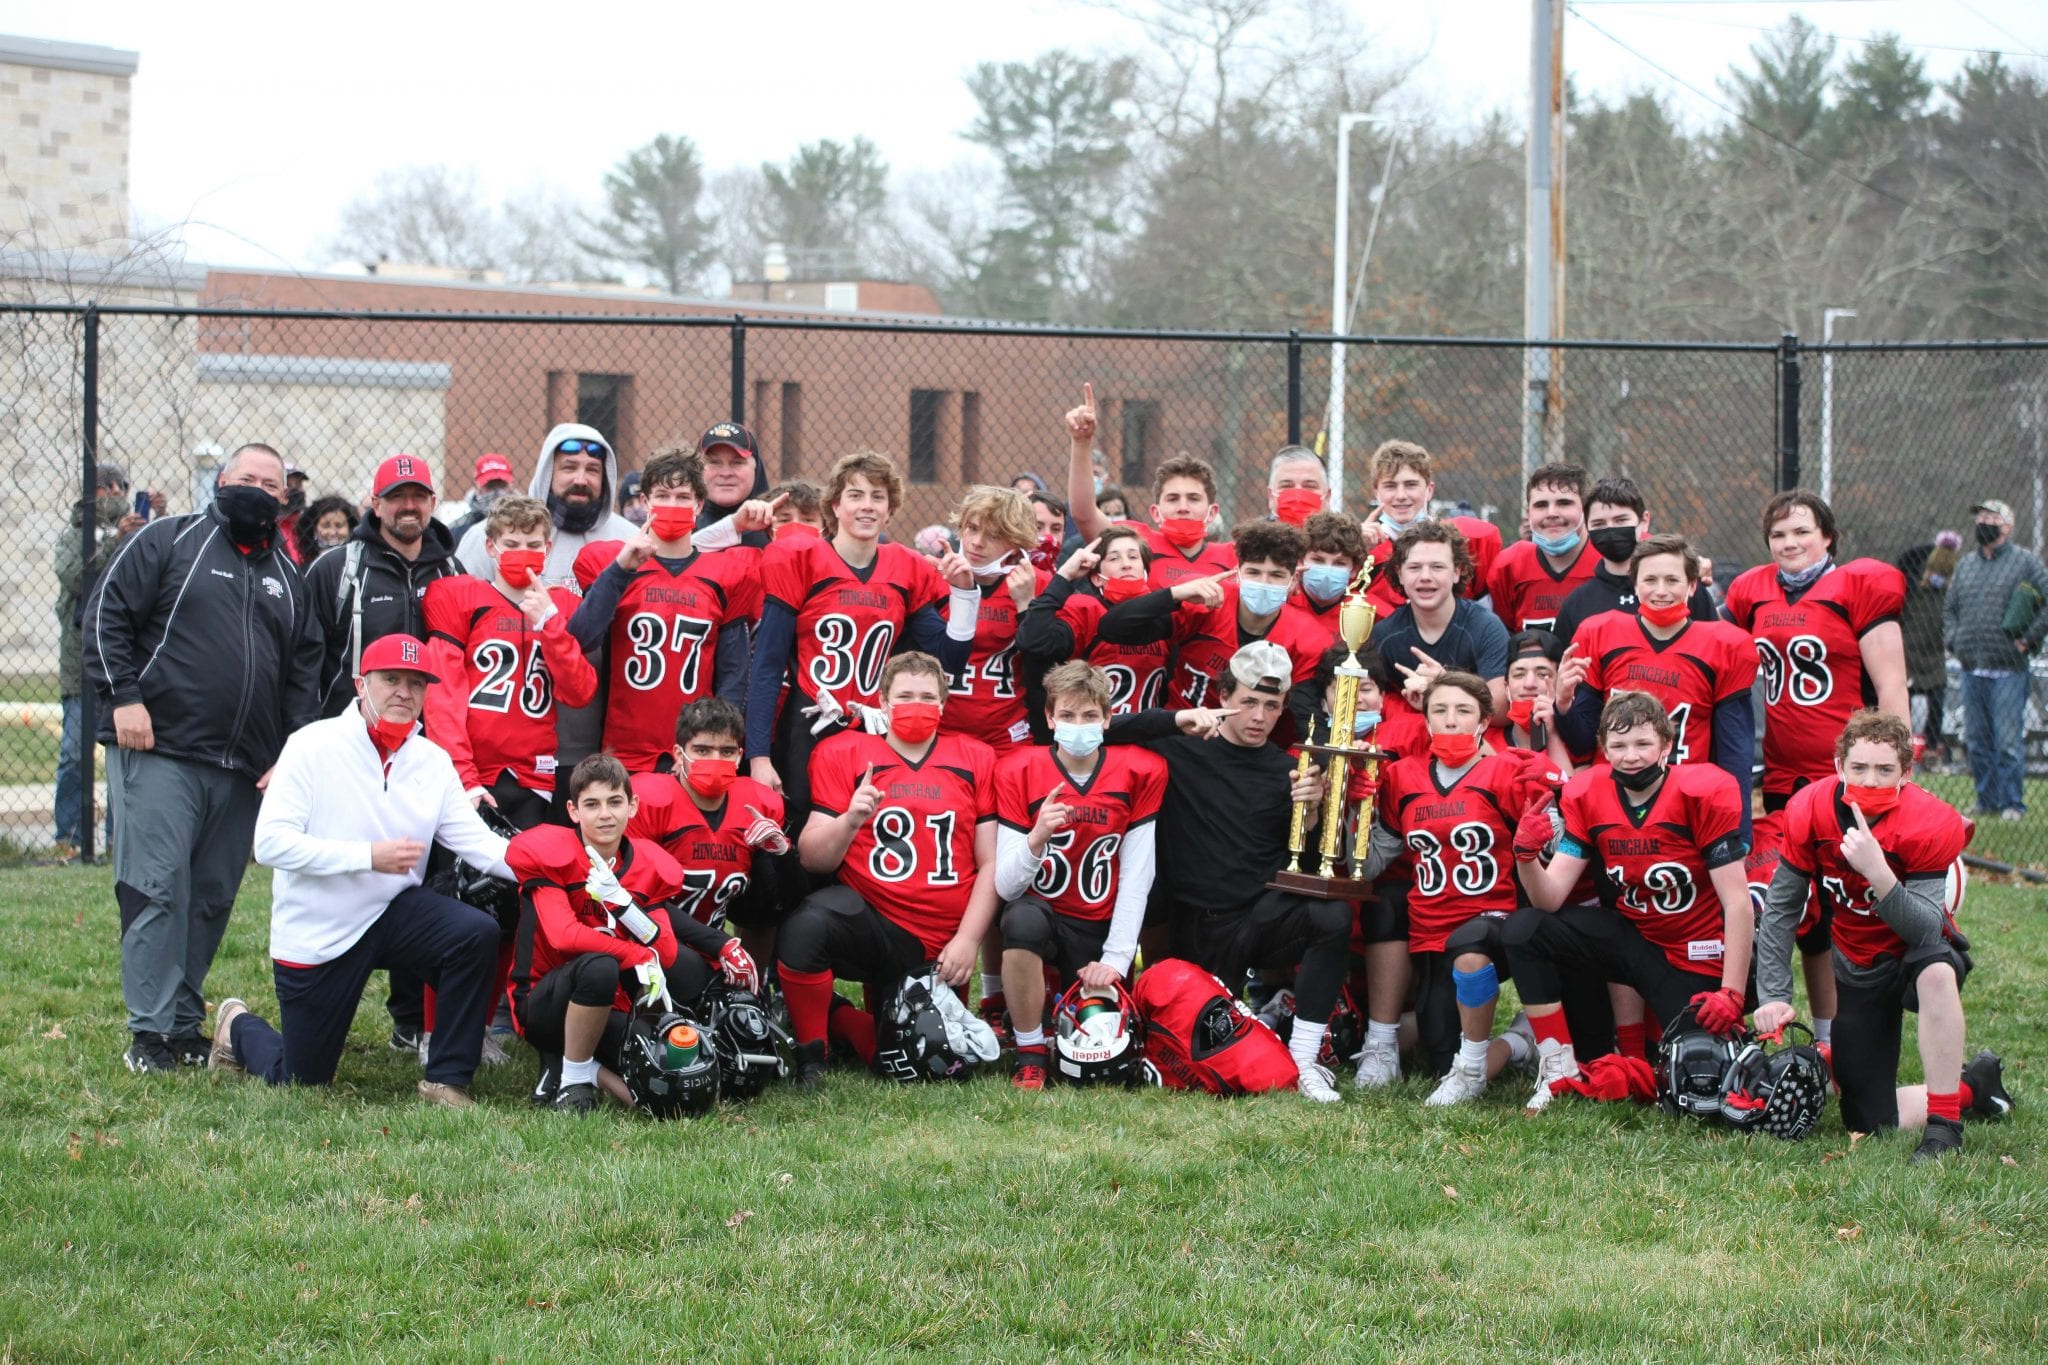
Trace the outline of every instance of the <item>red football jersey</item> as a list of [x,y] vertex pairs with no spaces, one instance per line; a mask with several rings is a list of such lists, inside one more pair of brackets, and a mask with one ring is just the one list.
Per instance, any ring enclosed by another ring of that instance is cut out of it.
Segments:
[[1175,709],[1204,706],[1214,691],[1217,676],[1239,648],[1259,638],[1283,647],[1293,665],[1292,684],[1298,684],[1312,679],[1328,642],[1321,627],[1304,613],[1285,603],[1261,637],[1247,634],[1239,624],[1239,593],[1236,581],[1222,585],[1223,602],[1212,610],[1181,604],[1174,613],[1175,663],[1168,686],[1168,706]]
[[874,815],[853,838],[837,876],[886,919],[918,937],[933,958],[953,938],[964,916],[976,877],[975,838],[978,823],[995,818],[993,750],[978,741],[959,735],[940,735],[922,762],[912,765],[882,737],[848,730],[825,740],[812,753],[810,775],[813,810],[831,817],[843,813],[869,767],[883,795]]
[[[625,970],[656,956],[665,968],[674,962],[678,946],[666,907],[682,886],[682,872],[673,859],[653,842],[629,837],[622,842],[612,872],[656,926],[658,936],[651,948],[612,929],[609,911],[584,891],[591,861],[578,831],[564,826],[540,825],[510,840],[505,860],[519,881],[522,905],[511,978],[516,1003],[522,1004],[529,989],[555,968],[591,951],[615,957]],[[614,997],[613,1008],[630,1011],[632,1003],[622,984]]]
[[1712,762],[1712,713],[1716,702],[1747,693],[1755,680],[1757,656],[1746,634],[1725,622],[1688,621],[1670,641],[1656,642],[1634,612],[1610,611],[1591,618],[1578,630],[1574,643],[1588,662],[1584,685],[1605,696],[1621,690],[1644,691],[1656,697],[1667,709],[1677,734],[1670,761],[1675,765]]
[[1328,635],[1324,648],[1336,643],[1339,638],[1338,612],[1345,598],[1341,596],[1327,604],[1321,603],[1305,592],[1297,581],[1289,596],[1288,604],[1312,621]]
[[1047,854],[1030,889],[1057,912],[1076,919],[1099,921],[1112,917],[1119,885],[1119,850],[1128,831],[1156,818],[1168,776],[1164,760],[1150,751],[1130,744],[1101,747],[1095,771],[1084,783],[1067,773],[1048,746],[1013,751],[1001,760],[995,774],[997,819],[1011,828],[1027,834],[1036,823],[1040,807],[1057,788],[1073,813],[1069,825],[1048,841]]
[[1522,540],[1506,547],[1494,562],[1487,584],[1494,612],[1511,633],[1526,629],[1553,629],[1565,599],[1578,585],[1590,580],[1601,557],[1583,540],[1574,561],[1561,573],[1552,570],[1549,561],[1532,541]]
[[676,903],[677,913],[714,927],[724,918],[727,906],[747,890],[755,851],[744,839],[758,812],[779,825],[785,818],[782,796],[745,776],[736,777],[721,806],[708,813],[700,808],[675,776],[663,773],[644,773],[633,776],[633,788],[640,804],[628,830],[630,836],[654,840],[675,859],[682,869],[682,889]]
[[1135,528],[1152,553],[1149,581],[1151,590],[1174,587],[1183,582],[1219,574],[1237,565],[1234,544],[1228,540],[1203,542],[1191,557],[1171,544],[1157,527],[1144,523],[1126,521],[1119,524]]
[[1870,559],[1859,559],[1831,568],[1812,586],[1789,601],[1771,563],[1744,571],[1731,586],[1726,601],[1732,621],[1753,637],[1765,693],[1764,792],[1789,795],[1801,782],[1826,780],[1834,775],[1834,744],[1852,711],[1877,701],[1865,671],[1860,650],[1861,639],[1879,625],[1900,619],[1906,583],[1899,568]]
[[[1447,520],[1466,536],[1468,555],[1474,566],[1473,579],[1459,595],[1476,601],[1487,593],[1495,562],[1502,552],[1501,533],[1492,523],[1471,517],[1453,516]],[[1391,568],[1392,537],[1381,539],[1370,547],[1369,553],[1376,568],[1368,586],[1367,595],[1379,609],[1380,618],[1385,618],[1407,602]]]
[[[961,672],[950,674],[941,730],[978,739],[1000,752],[1031,741],[1023,679],[1017,671],[1016,646],[1018,611],[1004,580],[983,589],[969,661]],[[1043,570],[1037,572],[1034,594],[1043,591],[1051,576]]]
[[569,707],[585,706],[596,696],[597,674],[565,627],[578,601],[565,587],[548,590],[557,610],[538,630],[530,626],[518,602],[508,599],[492,584],[467,575],[437,579],[426,587],[422,609],[428,636],[428,661],[441,682],[429,685],[425,716],[428,736],[448,752],[465,787],[490,786],[508,769],[521,787],[545,795],[552,794],[556,776],[556,700]]
[[1170,641],[1161,641],[1144,645],[1122,645],[1100,639],[1096,629],[1108,608],[1100,598],[1076,591],[1059,609],[1059,617],[1073,632],[1073,657],[1103,669],[1110,681],[1112,717],[1161,706],[1164,698],[1171,652]]
[[[1745,870],[1752,906],[1760,921],[1767,905],[1769,888],[1781,861],[1784,842],[1784,812],[1776,811],[1753,816],[1751,848],[1745,858]],[[1795,929],[1795,936],[1805,936],[1817,926],[1822,916],[1821,904],[1817,892],[1810,890],[1806,907]]]
[[1441,952],[1449,933],[1479,914],[1511,914],[1520,898],[1512,850],[1514,830],[1531,791],[1528,755],[1515,752],[1486,754],[1448,789],[1441,786],[1429,756],[1402,759],[1383,768],[1377,809],[1381,822],[1404,841],[1414,882],[1408,898],[1411,952]]
[[[1832,916],[1831,930],[1834,946],[1850,962],[1867,968],[1883,957],[1903,955],[1904,940],[1872,910],[1874,900],[1868,882],[1842,859],[1839,845],[1846,828],[1853,828],[1856,820],[1839,801],[1840,781],[1816,781],[1797,791],[1786,808],[1783,861],[1811,879]],[[1944,876],[1974,836],[1974,824],[1947,803],[1909,782],[1903,786],[1898,807],[1868,822],[1894,874],[1901,879]]]
[[[759,551],[737,547],[674,561],[650,557],[631,578],[612,618],[609,637],[609,686],[603,744],[633,772],[647,772],[673,747],[675,721],[683,706],[713,693],[719,628],[731,623],[749,621],[759,615]],[[585,591],[621,552],[619,541],[586,544],[574,562],[574,574]]]
[[907,620],[925,606],[944,606],[950,590],[927,559],[900,543],[879,544],[875,560],[862,572],[845,563],[829,539],[807,537],[792,544],[790,553],[773,555],[764,566],[766,599],[786,605],[797,614],[792,681],[807,701],[814,701],[820,688],[829,689],[840,703],[878,704],[881,673],[904,635]]
[[1718,978],[1725,953],[1723,908],[1710,880],[1709,850],[1723,863],[1739,855],[1741,816],[1739,788],[1733,776],[1707,763],[1671,768],[1649,805],[1631,811],[1609,766],[1602,763],[1574,776],[1566,785],[1561,805],[1565,829],[1560,849],[1585,856],[1600,872],[1608,904],[1626,918],[1679,969]]

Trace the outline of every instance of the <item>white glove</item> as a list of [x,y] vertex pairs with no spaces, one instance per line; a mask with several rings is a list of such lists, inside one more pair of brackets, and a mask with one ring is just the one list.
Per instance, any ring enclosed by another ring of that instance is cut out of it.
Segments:
[[759,849],[773,856],[786,855],[792,844],[779,824],[764,815],[754,807],[748,804],[747,811],[755,817],[744,837],[744,841],[751,847]]
[[635,1002],[642,1007],[648,1007],[658,1003],[666,1010],[673,1009],[673,1004],[666,983],[665,974],[657,958],[650,957],[647,961],[632,969],[645,993]]
[[885,709],[855,702],[850,704],[850,712],[853,722],[868,733],[879,736],[886,736],[889,732],[888,716]]
[[801,716],[815,717],[810,732],[815,736],[844,719],[846,712],[828,688],[819,688],[816,705],[801,708]]
[[632,897],[622,886],[605,860],[586,844],[586,852],[591,860],[584,888],[591,898],[611,907],[622,909],[633,905]]
[[1001,1045],[991,1026],[967,1008],[950,986],[934,974],[929,978],[932,997],[944,1023],[949,1048],[959,1055],[975,1057],[985,1063],[997,1061],[1001,1052]]

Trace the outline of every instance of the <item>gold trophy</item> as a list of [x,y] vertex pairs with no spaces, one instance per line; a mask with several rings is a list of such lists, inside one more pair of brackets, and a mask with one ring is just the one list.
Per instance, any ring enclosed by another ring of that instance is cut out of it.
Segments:
[[1371,882],[1359,875],[1370,840],[1375,801],[1371,794],[1355,802],[1348,797],[1351,766],[1362,763],[1368,778],[1377,778],[1381,763],[1395,756],[1362,743],[1353,733],[1359,682],[1368,675],[1357,658],[1375,623],[1376,608],[1365,594],[1374,566],[1368,561],[1351,585],[1338,612],[1338,633],[1350,652],[1337,669],[1328,743],[1314,744],[1312,732],[1301,745],[1296,777],[1306,777],[1318,758],[1323,762],[1324,797],[1317,849],[1308,848],[1305,805],[1294,806],[1289,838],[1290,866],[1276,874],[1269,887],[1321,899],[1358,899],[1371,894]]

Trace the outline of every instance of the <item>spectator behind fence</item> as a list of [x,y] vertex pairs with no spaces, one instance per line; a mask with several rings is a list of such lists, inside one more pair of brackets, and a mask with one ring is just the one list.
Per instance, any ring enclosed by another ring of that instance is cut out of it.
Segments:
[[302,565],[306,562],[299,554],[300,533],[299,529],[302,516],[306,509],[308,476],[305,471],[289,460],[286,464],[286,492],[279,520],[280,540],[287,554],[292,555],[294,563]]
[[346,544],[357,523],[357,512],[354,504],[348,499],[335,495],[325,495],[313,501],[298,520],[296,532],[299,550],[296,562],[310,566],[325,550]]
[[108,745],[115,890],[121,928],[122,984],[133,1039],[124,1060],[133,1071],[157,1072],[205,1062],[203,986],[249,858],[261,791],[289,733],[316,718],[321,639],[300,574],[283,549],[277,524],[286,475],[282,458],[267,444],[238,447],[219,474],[213,504],[201,512],[152,521],[127,539],[86,602],[82,660],[101,707],[98,740]]
[[449,532],[455,543],[460,545],[471,528],[482,524],[498,501],[514,491],[514,473],[509,459],[501,453],[487,452],[476,459],[473,469],[473,487],[465,502],[467,510],[450,524]]
[[[85,747],[81,733],[80,699],[83,693],[81,659],[81,618],[84,601],[113,558],[145,521],[130,503],[128,478],[120,466],[106,462],[97,466],[94,500],[80,500],[73,509],[68,534],[60,535],[52,557],[58,588],[56,612],[60,622],[59,683],[62,725],[54,799],[55,856],[64,861],[76,856],[82,831],[81,808]],[[94,517],[96,548],[88,564],[82,537],[88,514]],[[153,514],[162,514],[165,504],[163,493],[151,494]]]
[[1980,814],[1996,813],[2015,822],[2026,813],[2023,791],[2026,706],[2028,698],[2028,660],[2048,633],[2048,612],[2040,609],[2048,591],[2048,571],[2033,552],[2009,544],[2013,512],[2007,502],[1989,498],[1973,505],[1976,548],[1960,558],[1943,604],[1943,642],[1963,668],[1966,745]]
[[1943,730],[1943,712],[1946,701],[1946,658],[1942,638],[1942,617],[1946,590],[1959,556],[1960,535],[1944,529],[1931,543],[1915,546],[1903,552],[1895,563],[1905,577],[1906,589],[1901,619],[1910,695],[1925,713],[1919,727],[1927,763],[1945,763],[1950,760]]
[[618,495],[617,512],[636,526],[643,527],[647,524],[650,512],[648,496],[643,486],[642,474],[638,471],[629,471],[622,475]]

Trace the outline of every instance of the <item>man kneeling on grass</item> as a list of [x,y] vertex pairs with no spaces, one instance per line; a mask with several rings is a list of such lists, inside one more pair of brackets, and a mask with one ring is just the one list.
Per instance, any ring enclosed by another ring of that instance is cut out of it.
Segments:
[[468,1087],[479,1062],[495,974],[499,929],[494,917],[421,886],[426,849],[434,840],[484,872],[509,878],[505,842],[478,817],[448,754],[418,731],[429,683],[423,643],[409,636],[391,634],[362,650],[356,706],[342,715],[311,723],[290,736],[275,766],[256,822],[255,860],[274,869],[270,949],[283,1033],[258,1017],[238,998],[221,1002],[208,1065],[258,1076],[271,1083],[331,1083],[368,976],[375,968],[405,968],[435,987],[442,1026],[435,1032],[418,1092],[443,1108],[470,1108]]

